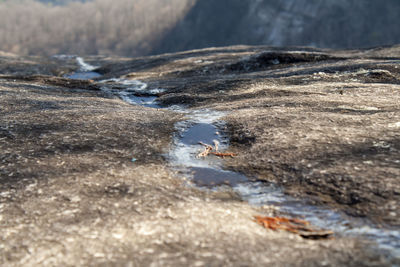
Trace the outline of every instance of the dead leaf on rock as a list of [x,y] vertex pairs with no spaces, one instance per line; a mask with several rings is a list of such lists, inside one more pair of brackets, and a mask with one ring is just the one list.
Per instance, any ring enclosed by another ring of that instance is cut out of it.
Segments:
[[259,224],[268,229],[277,230],[283,230],[300,235],[304,238],[317,239],[330,238],[333,234],[333,232],[329,230],[325,230],[313,228],[308,221],[293,218],[281,217],[269,217],[255,216],[255,221]]

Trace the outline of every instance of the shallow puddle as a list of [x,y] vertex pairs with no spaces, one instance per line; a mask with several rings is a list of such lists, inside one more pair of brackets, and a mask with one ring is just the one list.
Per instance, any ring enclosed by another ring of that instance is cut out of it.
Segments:
[[197,123],[188,128],[185,132],[181,137],[180,141],[184,144],[191,145],[199,144],[199,142],[207,143],[208,144],[212,144],[214,139],[215,140],[220,139],[218,135],[218,131],[215,125],[204,123]]
[[[272,205],[278,208],[281,213],[298,218],[304,219],[319,227],[333,230],[338,235],[365,238],[375,241],[383,253],[400,260],[400,231],[380,228],[365,220],[348,216],[328,208],[310,205],[304,200],[293,198],[284,194],[282,189],[271,183],[255,182],[242,174],[225,170],[223,169],[224,160],[213,155],[203,158],[198,158],[199,152],[205,149],[199,142],[211,145],[217,141],[222,152],[229,147],[229,138],[220,132],[224,123],[221,119],[226,114],[208,109],[192,110],[179,107],[170,107],[169,109],[185,114],[186,120],[176,123],[175,127],[177,132],[174,138],[172,147],[167,156],[170,162],[171,167],[177,170],[199,186],[218,190],[219,186],[229,185],[242,199],[255,206]],[[162,108],[156,103],[157,95],[162,89],[148,90],[146,84],[139,81],[122,79],[101,80],[103,90],[116,94],[129,103],[149,107]],[[145,91],[147,96],[142,96]]]
[[191,167],[190,169],[193,181],[199,186],[202,186],[210,188],[223,185],[236,186],[241,183],[249,181],[246,176],[239,173],[228,171],[211,168]]
[[84,80],[93,79],[101,77],[101,74],[100,74],[96,72],[84,72],[78,71],[71,74],[66,75],[65,78],[76,79]]

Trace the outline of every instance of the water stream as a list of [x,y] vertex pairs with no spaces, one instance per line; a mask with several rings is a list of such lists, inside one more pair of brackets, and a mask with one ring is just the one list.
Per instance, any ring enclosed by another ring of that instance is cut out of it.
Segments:
[[[223,159],[211,156],[199,159],[196,155],[205,148],[199,142],[210,144],[217,142],[221,151],[226,150],[229,146],[229,139],[221,130],[224,125],[223,117],[227,114],[207,109],[192,110],[174,106],[167,108],[184,114],[186,119],[175,124],[176,132],[172,147],[167,156],[172,168],[179,171],[183,176],[187,177],[196,185],[214,190],[229,185],[242,199],[254,206],[273,205],[279,208],[280,212],[298,218],[302,218],[321,228],[333,230],[338,236],[351,236],[369,239],[375,241],[381,251],[389,256],[400,260],[400,231],[376,227],[373,223],[362,219],[354,218],[328,208],[308,204],[306,200],[297,199],[286,195],[280,187],[270,183],[258,182],[240,173],[224,170]],[[118,95],[128,103],[156,108],[162,108],[157,103],[157,94],[162,93],[162,89],[149,90],[146,84],[140,81],[115,78],[100,81],[103,90]],[[85,73],[91,77],[94,67],[76,59],[82,69],[68,77],[72,78],[87,79]]]
[[215,139],[220,143],[221,150],[225,150],[229,145],[229,138],[218,130],[223,128],[222,117],[226,114],[208,110],[186,111],[188,119],[177,124],[176,128],[178,133],[174,139],[174,143],[169,155],[172,166],[181,170],[181,172],[191,178],[195,184],[217,190],[220,185],[230,185],[234,191],[238,193],[242,199],[255,206],[272,205],[279,208],[280,212],[296,218],[301,218],[320,228],[333,230],[338,236],[351,236],[369,239],[375,241],[383,252],[396,259],[400,259],[400,231],[380,228],[364,219],[360,219],[348,216],[340,212],[320,206],[310,205],[307,201],[291,197],[285,194],[282,188],[274,184],[257,181],[240,173],[223,170],[223,160],[214,157],[198,160],[197,153],[205,148],[197,143],[200,141],[211,145]]
[[75,59],[79,67],[80,68],[72,73],[71,73],[64,76],[65,78],[76,79],[84,80],[93,79],[101,77],[101,74],[98,73],[93,71],[99,67],[91,65],[87,63],[86,63],[82,57],[76,56],[62,55],[58,55],[53,57],[62,60]]

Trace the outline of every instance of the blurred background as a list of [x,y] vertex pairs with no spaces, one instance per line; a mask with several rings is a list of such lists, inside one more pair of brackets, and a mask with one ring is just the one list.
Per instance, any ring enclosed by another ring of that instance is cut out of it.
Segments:
[[400,43],[400,0],[240,0],[0,0],[0,50],[23,55],[52,55],[59,54],[140,56],[215,46],[222,46],[239,44],[254,45],[291,46],[310,46],[324,48],[362,48],[395,44]]

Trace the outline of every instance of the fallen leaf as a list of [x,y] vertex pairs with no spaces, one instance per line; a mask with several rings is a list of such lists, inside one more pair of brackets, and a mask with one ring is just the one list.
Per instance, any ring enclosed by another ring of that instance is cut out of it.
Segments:
[[304,238],[317,239],[326,238],[330,238],[333,232],[329,230],[318,229],[311,227],[310,223],[307,221],[299,219],[283,217],[269,217],[255,216],[255,221],[259,224],[268,229],[277,230],[283,230],[300,235]]

